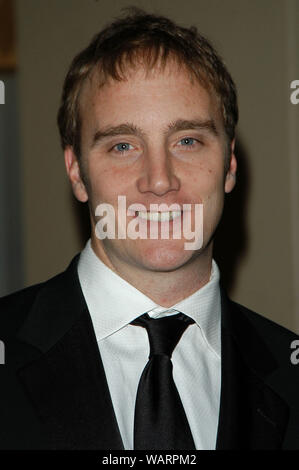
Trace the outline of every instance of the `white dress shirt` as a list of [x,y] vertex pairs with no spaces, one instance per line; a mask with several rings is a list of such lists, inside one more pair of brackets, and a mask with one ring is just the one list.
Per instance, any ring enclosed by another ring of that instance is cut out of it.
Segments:
[[80,256],[78,267],[79,280],[90,313],[106,375],[112,401],[121,436],[126,450],[133,450],[133,429],[135,401],[139,380],[149,356],[149,343],[146,330],[129,324],[132,320],[147,312],[150,316],[156,318],[181,312],[194,319],[195,323],[187,328],[176,347],[172,356],[174,380],[181,398],[196,447],[196,449],[215,450],[220,403],[221,367],[221,323],[220,319],[221,311],[219,280],[219,271],[214,259],[212,263],[212,270],[209,282],[193,294],[169,308],[161,307],[106,266],[95,254],[89,240]]

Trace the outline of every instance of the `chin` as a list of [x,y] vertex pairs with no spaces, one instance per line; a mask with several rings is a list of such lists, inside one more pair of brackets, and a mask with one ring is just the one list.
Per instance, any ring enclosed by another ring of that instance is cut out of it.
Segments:
[[173,246],[169,243],[165,244],[165,240],[164,243],[157,246],[147,248],[146,250],[142,250],[139,254],[138,264],[143,266],[143,269],[146,269],[154,271],[167,272],[173,271],[181,267],[189,262],[193,256],[194,252],[190,250],[185,250],[183,246],[179,247]]

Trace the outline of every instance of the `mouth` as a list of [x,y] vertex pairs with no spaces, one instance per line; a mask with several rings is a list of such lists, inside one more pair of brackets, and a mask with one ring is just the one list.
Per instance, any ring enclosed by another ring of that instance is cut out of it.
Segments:
[[145,211],[135,211],[135,216],[145,220],[159,222],[171,221],[176,218],[181,217],[182,213],[182,211],[167,211],[163,212]]

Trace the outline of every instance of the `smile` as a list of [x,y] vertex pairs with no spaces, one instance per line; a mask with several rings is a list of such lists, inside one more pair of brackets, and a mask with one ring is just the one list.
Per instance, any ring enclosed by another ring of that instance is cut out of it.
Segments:
[[173,219],[181,216],[182,212],[180,211],[173,211],[157,212],[149,211],[151,212],[145,211],[136,211],[136,216],[140,217],[142,219],[146,220],[164,222],[173,220]]

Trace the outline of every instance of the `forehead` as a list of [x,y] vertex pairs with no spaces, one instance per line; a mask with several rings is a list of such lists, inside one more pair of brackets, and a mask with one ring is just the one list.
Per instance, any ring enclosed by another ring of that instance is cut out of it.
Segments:
[[[218,102],[214,92],[210,90],[196,79],[184,66],[172,61],[163,66],[157,65],[151,70],[141,65],[127,69],[125,74],[121,80],[109,78],[104,81],[100,71],[96,70],[86,79],[81,91],[79,106],[81,123],[89,126],[92,120],[111,120],[110,124],[120,119],[124,119],[126,114],[136,118],[136,120],[151,116],[156,119],[171,118],[172,114],[178,113],[197,114],[217,114]],[[186,116],[175,116],[182,118]]]

